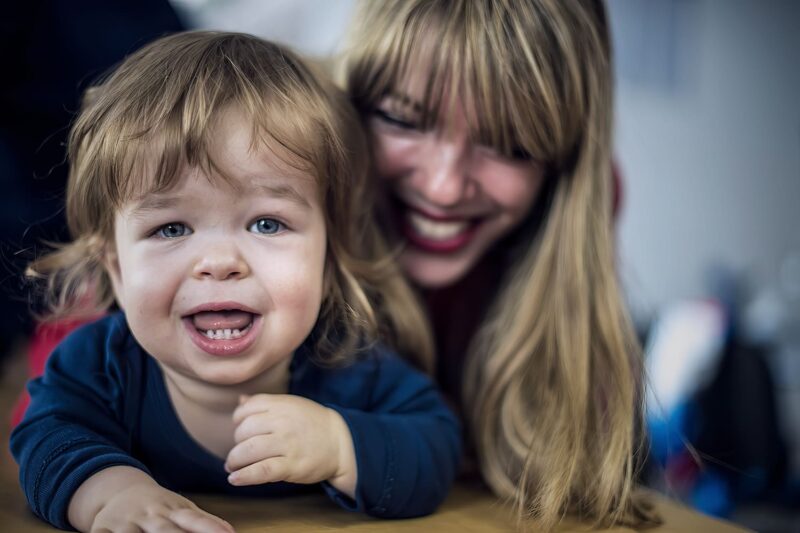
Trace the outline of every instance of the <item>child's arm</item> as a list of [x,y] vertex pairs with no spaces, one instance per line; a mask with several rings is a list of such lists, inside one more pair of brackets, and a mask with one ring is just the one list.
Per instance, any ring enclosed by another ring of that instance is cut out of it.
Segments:
[[138,469],[126,466],[113,466],[100,471],[83,482],[73,496],[69,505],[68,515],[70,524],[79,531],[118,531],[133,527],[138,531],[162,531],[179,529],[193,532],[232,533],[233,529],[231,525],[219,518],[203,511],[187,499],[158,485],[150,476]]
[[235,434],[236,445],[229,455],[226,467],[232,472],[231,483],[245,485],[277,481],[308,483],[328,481],[332,498],[345,507],[381,517],[403,517],[423,515],[432,512],[445,497],[455,475],[461,453],[461,436],[458,422],[430,381],[394,356],[381,354],[366,379],[350,379],[362,373],[344,371],[334,376],[325,388],[334,394],[323,393],[318,399],[330,407],[294,395],[259,395],[251,397],[236,410],[235,419],[239,424]]
[[[68,529],[72,526],[82,530],[96,529],[95,517],[102,513],[103,523],[128,516],[135,510],[148,511],[153,501],[169,502],[177,508],[195,508],[187,500],[158,486],[147,472],[147,468],[131,455],[132,421],[137,419],[138,411],[132,410],[138,403],[127,398],[125,384],[133,381],[140,370],[135,359],[126,357],[122,351],[127,337],[117,321],[120,317],[111,317],[80,329],[67,338],[51,355],[44,375],[29,384],[31,402],[23,420],[11,435],[10,448],[19,466],[20,482],[33,512],[56,527]],[[196,513],[178,513],[179,520],[196,517]],[[205,528],[197,531],[229,531],[216,524],[215,529]],[[120,530],[120,521],[109,530]]]
[[354,502],[347,502],[333,492],[332,496],[340,503],[374,516],[393,518],[420,516],[433,512],[447,496],[460,464],[462,448],[462,434],[458,419],[447,406],[439,391],[426,376],[410,368],[408,364],[396,357],[387,357],[382,359],[376,371],[372,389],[368,393],[369,403],[366,408],[333,407],[342,415],[349,427],[354,445],[358,472],[358,480]]

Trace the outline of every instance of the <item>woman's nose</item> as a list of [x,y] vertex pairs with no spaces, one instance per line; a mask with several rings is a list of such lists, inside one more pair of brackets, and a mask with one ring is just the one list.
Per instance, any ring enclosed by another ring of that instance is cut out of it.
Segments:
[[213,245],[207,248],[195,264],[193,272],[194,277],[200,279],[212,279],[220,281],[245,278],[251,273],[247,262],[236,247],[235,245],[222,243]]
[[420,160],[414,179],[414,187],[424,198],[428,202],[436,206],[445,207],[451,207],[457,205],[468,197],[474,186],[469,175],[469,143],[462,140],[454,140],[440,139],[432,142],[429,148]]

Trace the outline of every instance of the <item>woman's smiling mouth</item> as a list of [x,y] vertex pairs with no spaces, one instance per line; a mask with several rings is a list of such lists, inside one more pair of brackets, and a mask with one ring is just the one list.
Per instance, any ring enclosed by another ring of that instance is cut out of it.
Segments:
[[398,205],[402,215],[402,226],[404,236],[410,244],[425,251],[435,253],[451,253],[456,252],[467,246],[472,240],[482,220],[481,218],[443,218],[435,217],[406,205]]

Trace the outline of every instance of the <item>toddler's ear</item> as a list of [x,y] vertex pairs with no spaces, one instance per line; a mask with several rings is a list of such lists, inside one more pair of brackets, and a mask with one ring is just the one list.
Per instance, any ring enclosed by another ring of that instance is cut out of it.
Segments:
[[106,244],[103,254],[103,265],[109,276],[116,301],[120,309],[125,309],[124,294],[124,287],[120,268],[119,257],[117,253],[115,244],[112,241]]

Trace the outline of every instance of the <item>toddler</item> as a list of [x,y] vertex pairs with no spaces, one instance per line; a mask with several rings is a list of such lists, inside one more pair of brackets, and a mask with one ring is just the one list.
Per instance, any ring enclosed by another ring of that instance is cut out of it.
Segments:
[[185,491],[257,496],[287,494],[317,483],[342,507],[381,517],[406,517],[430,513],[442,501],[454,477],[460,454],[460,425],[430,381],[379,342],[386,339],[425,366],[431,343],[410,291],[387,256],[371,219],[365,141],[356,116],[342,95],[286,49],[245,34],[189,31],[161,38],[129,57],[103,82],[91,90],[70,134],[67,216],[74,241],[33,263],[29,272],[46,280],[54,316],[106,311],[115,302],[119,310],[73,333],[51,355],[44,375],[29,383],[30,406],[11,438],[11,450],[20,467],[20,480],[33,512],[56,527],[82,530],[153,530],[230,531],[230,524],[201,510],[180,494]]

